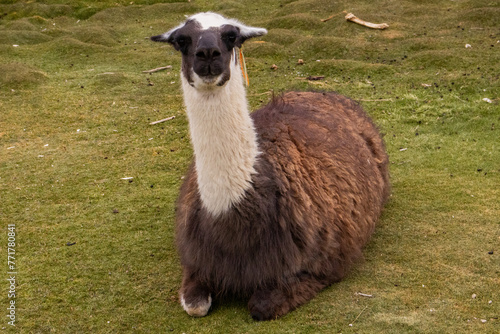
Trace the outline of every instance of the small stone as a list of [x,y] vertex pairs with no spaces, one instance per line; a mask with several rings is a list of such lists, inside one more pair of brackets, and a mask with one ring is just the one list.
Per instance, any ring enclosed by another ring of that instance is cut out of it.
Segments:
[[476,294],[472,294],[471,298],[474,299],[476,299],[477,295]]

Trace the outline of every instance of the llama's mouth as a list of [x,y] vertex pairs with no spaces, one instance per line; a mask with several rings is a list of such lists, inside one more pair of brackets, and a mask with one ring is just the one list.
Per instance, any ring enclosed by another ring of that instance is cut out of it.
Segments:
[[210,85],[215,84],[217,80],[218,80],[221,75],[207,75],[205,76],[200,76],[201,79],[205,84]]
[[193,70],[192,80],[190,80],[190,85],[196,88],[207,88],[222,87],[227,83],[230,78],[229,74],[224,73],[217,75],[205,75],[201,76],[197,74]]

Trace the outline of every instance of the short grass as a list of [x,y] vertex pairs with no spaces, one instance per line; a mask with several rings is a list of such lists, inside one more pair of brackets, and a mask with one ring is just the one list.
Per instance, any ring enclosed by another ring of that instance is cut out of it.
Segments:
[[[500,3],[491,0],[361,1],[292,0],[212,1],[82,0],[0,1],[0,208],[2,263],[1,269],[0,330],[24,333],[428,333],[500,333],[500,104]],[[179,83],[180,58],[169,46],[152,43],[147,38],[177,25],[185,15],[207,10],[216,11],[268,29],[270,34],[245,46],[251,85],[248,91],[251,108],[257,108],[275,94],[292,89],[334,90],[358,100],[382,129],[390,156],[393,193],[364,258],[346,280],[323,291],[314,300],[281,319],[264,323],[252,322],[243,300],[218,301],[208,317],[194,320],[184,313],[177,300],[181,269],[174,245],[174,205],[183,174],[192,156]],[[7,224],[16,225],[16,328],[8,324]],[[383,31],[371,30],[343,20],[344,9],[370,22],[388,22],[391,28]],[[141,71],[172,64],[173,69],[146,75]],[[148,123],[173,115],[173,120],[153,126]],[[325,76],[321,81],[307,81],[308,76]],[[324,23],[319,20],[335,14],[334,18]],[[372,299],[356,293],[371,294]]]

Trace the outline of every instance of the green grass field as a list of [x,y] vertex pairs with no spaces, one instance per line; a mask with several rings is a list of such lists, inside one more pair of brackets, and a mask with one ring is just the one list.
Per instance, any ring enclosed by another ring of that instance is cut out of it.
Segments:
[[[0,241],[0,332],[28,333],[500,333],[500,2],[492,0],[436,0],[330,1],[322,0],[184,1],[76,0],[14,1],[0,0],[0,219],[2,230]],[[146,38],[167,31],[193,12],[212,10],[270,30],[267,36],[244,45],[251,84],[247,92],[252,110],[269,101],[272,95],[288,90],[334,90],[358,100],[383,131],[391,163],[392,197],[365,252],[365,258],[344,281],[328,288],[307,304],[275,322],[255,323],[248,314],[245,300],[219,300],[206,318],[193,319],[184,313],[177,299],[181,270],[174,244],[174,205],[182,178],[192,156],[179,81],[180,57],[170,46],[151,42]],[[345,10],[367,21],[391,25],[387,30],[373,30],[344,20]],[[169,64],[172,69],[149,74],[141,72]],[[15,327],[10,324],[10,302],[15,301]],[[15,276],[15,297],[9,295],[9,277]],[[153,126],[148,123],[171,116],[176,118]],[[310,81],[309,76],[325,76],[322,80]]]

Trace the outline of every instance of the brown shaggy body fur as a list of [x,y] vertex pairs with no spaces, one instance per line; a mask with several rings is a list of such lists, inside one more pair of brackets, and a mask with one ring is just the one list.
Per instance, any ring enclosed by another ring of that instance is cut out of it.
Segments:
[[177,244],[184,272],[182,293],[187,303],[194,304],[211,294],[215,297],[226,292],[250,296],[249,307],[252,316],[259,320],[272,319],[280,316],[309,300],[319,291],[332,283],[342,279],[353,262],[361,256],[361,250],[370,237],[389,193],[388,159],[383,142],[375,126],[358,105],[348,98],[332,93],[289,92],[252,114],[258,136],[259,148],[262,152],[255,167],[257,174],[253,175],[253,186],[242,201],[224,214],[214,217],[203,208],[197,188],[196,173],[193,163],[182,186],[177,211]]

